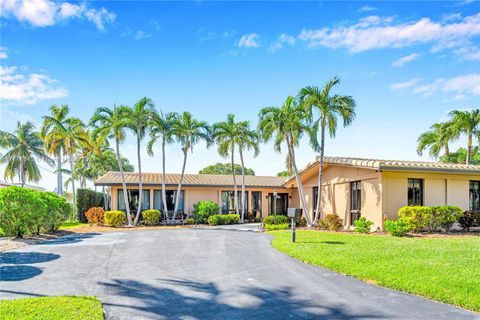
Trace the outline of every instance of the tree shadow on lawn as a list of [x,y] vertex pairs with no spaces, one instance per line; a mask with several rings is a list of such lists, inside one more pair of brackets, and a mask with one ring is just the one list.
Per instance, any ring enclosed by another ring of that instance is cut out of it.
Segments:
[[110,282],[99,283],[106,287],[106,293],[116,302],[104,302],[107,318],[115,318],[120,315],[127,319],[146,317],[158,319],[281,319],[289,318],[300,319],[345,319],[380,318],[373,314],[352,313],[345,305],[330,305],[322,304],[322,296],[314,299],[306,299],[294,295],[293,287],[284,287],[276,289],[266,289],[255,287],[241,287],[234,292],[220,289],[214,282],[202,282],[187,280],[159,280],[159,286],[154,286],[134,280],[123,280],[115,279]]
[[58,259],[60,255],[51,253],[29,252],[5,252],[0,254],[0,281],[19,281],[32,278],[42,273],[42,269],[35,266],[29,266],[28,264],[42,263]]

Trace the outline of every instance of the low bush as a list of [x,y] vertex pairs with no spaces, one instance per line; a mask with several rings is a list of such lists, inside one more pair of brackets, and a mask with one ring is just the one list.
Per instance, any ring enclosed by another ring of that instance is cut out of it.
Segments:
[[121,211],[106,211],[104,215],[104,221],[106,225],[114,227],[118,227],[125,223],[126,219],[126,215],[125,212]]
[[263,219],[263,224],[283,224],[287,223],[288,224],[290,219],[286,216],[282,215],[278,215],[274,216],[275,215],[269,215]]
[[445,231],[448,231],[452,226],[463,214],[463,210],[456,206],[433,206],[432,209],[432,215],[430,219],[429,223],[427,227],[427,231],[433,232],[441,228]]
[[47,210],[41,218],[40,224],[37,229],[37,234],[43,231],[49,232],[53,232],[59,228],[61,224],[67,220],[71,216],[72,212],[72,207],[66,200],[66,199],[52,192],[44,192],[36,191],[41,200],[46,204]]
[[320,219],[319,221],[318,228],[322,230],[339,231],[343,229],[343,221],[338,215],[334,214],[327,214],[324,219]]
[[355,221],[355,232],[362,233],[369,233],[371,227],[374,223],[364,217],[361,217]]
[[213,215],[208,218],[208,224],[211,225],[221,225],[238,224],[240,221],[240,215],[238,214],[215,214],[217,215]]
[[285,230],[289,229],[289,224],[287,223],[282,223],[278,224],[264,224],[264,228],[267,230],[271,231],[278,230]]
[[417,206],[404,206],[399,209],[398,213],[398,217],[403,219],[408,224],[409,228],[412,232],[416,232],[427,229],[430,223],[432,216],[433,211],[431,207]]
[[87,220],[90,225],[102,225],[104,222],[104,214],[105,212],[103,208],[99,207],[91,207],[85,214],[85,216]]
[[158,210],[152,209],[154,210],[145,210],[142,212],[142,216],[144,221],[146,225],[155,225],[159,223],[160,219],[160,211]]
[[434,206],[430,207],[426,206],[406,206],[399,209],[398,213],[398,217],[405,220],[412,232],[417,232],[421,231],[434,232],[441,229],[448,231],[451,227],[453,223],[457,221],[462,217],[463,213],[461,208],[454,206]]
[[458,218],[458,222],[461,228],[465,231],[470,231],[470,228],[475,227],[479,227],[480,225],[480,211],[476,211],[470,210],[471,211],[466,211]]
[[194,208],[192,212],[193,216],[197,223],[201,223],[202,224],[207,222],[209,217],[213,215],[221,213],[220,212],[220,208],[218,204],[216,202],[207,200],[209,201],[201,201],[196,204],[194,204]]
[[401,218],[396,221],[388,220],[385,221],[384,226],[387,233],[393,236],[400,237],[402,237],[406,235],[410,230],[408,223],[403,219]]
[[191,217],[184,220],[185,224],[190,225],[194,225],[195,223],[195,222],[194,218]]
[[87,218],[86,218],[85,214],[90,208],[95,207],[104,207],[104,203],[103,194],[100,192],[96,192],[92,190],[80,188],[76,190],[76,206],[78,216],[78,220],[82,222],[87,222]]
[[296,218],[296,226],[299,227],[305,227],[307,226],[307,222],[304,216],[302,215]]

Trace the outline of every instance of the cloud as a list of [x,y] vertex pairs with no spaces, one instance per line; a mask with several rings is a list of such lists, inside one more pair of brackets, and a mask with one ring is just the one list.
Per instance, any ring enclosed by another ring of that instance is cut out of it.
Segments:
[[463,47],[458,49],[454,51],[462,60],[475,61],[476,61],[480,60],[480,48],[476,46],[470,46],[466,47]]
[[35,27],[43,27],[52,26],[60,22],[75,18],[83,18],[95,24],[98,30],[104,30],[106,24],[114,22],[116,15],[103,7],[99,9],[88,8],[86,3],[77,4],[65,2],[46,0],[4,0],[0,2],[0,16],[14,18],[21,22],[25,22]]
[[0,47],[0,59],[4,59],[8,58],[8,56],[6,52],[6,48],[4,47]]
[[406,81],[402,82],[394,83],[389,86],[391,90],[396,91],[405,89],[413,87],[416,83],[418,83],[421,79],[416,78]]
[[397,67],[401,67],[407,63],[408,63],[418,58],[420,54],[414,53],[411,54],[406,56],[401,57],[398,59],[392,62],[392,66]]
[[248,34],[241,36],[240,40],[238,42],[238,47],[253,48],[251,47],[255,48],[260,46],[258,41],[259,35],[255,33],[250,33],[252,34]]
[[139,30],[135,33],[134,38],[136,40],[146,39],[152,37],[152,34],[144,31],[143,30]]
[[294,45],[296,41],[295,37],[284,33],[282,33],[277,39],[274,43],[272,43],[268,49],[268,51],[273,52],[274,52],[280,49],[285,45],[293,46]]
[[349,26],[341,26],[333,28],[309,29],[303,29],[299,35],[299,39],[305,41],[308,46],[313,47],[344,48],[352,53],[356,53],[371,50],[389,48],[397,48],[410,47],[415,45],[432,44],[432,51],[436,51],[448,48],[459,47],[468,44],[471,38],[480,35],[480,12],[478,14],[467,16],[457,22],[437,22],[433,21],[429,18],[422,18],[416,21],[404,22],[395,22],[395,18],[389,17],[384,18],[377,16],[371,16],[360,19],[357,23]]
[[358,11],[361,12],[368,12],[377,10],[377,8],[370,6],[366,5],[360,8],[359,9]]

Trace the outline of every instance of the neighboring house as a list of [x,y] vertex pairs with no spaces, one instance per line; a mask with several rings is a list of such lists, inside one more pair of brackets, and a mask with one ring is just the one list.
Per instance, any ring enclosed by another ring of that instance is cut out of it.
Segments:
[[[374,222],[374,228],[383,229],[384,219],[396,219],[398,208],[407,205],[456,205],[465,210],[480,210],[480,166],[412,161],[397,161],[336,157],[325,157],[321,206],[323,214],[335,213],[342,218],[346,227],[350,227],[357,218],[363,216]],[[287,207],[301,207],[295,178],[246,176],[247,211],[258,217],[273,214],[275,205],[277,214],[286,214]],[[194,204],[202,200],[212,200],[219,204],[223,213],[234,212],[233,178],[229,175],[212,175],[186,174],[182,188],[180,208],[184,213],[191,213]],[[162,175],[158,173],[143,173],[144,196],[143,210],[151,208],[161,209],[161,183]],[[311,217],[316,206],[319,163],[318,159],[302,170],[300,174]],[[112,209],[124,210],[122,188],[119,172],[109,172],[94,183],[100,186],[111,186]],[[131,199],[130,208],[135,211],[138,198],[138,173],[124,173]],[[168,210],[173,210],[173,201],[180,174],[167,174],[166,178]],[[241,199],[240,183],[238,193]]]
[[[21,187],[21,183],[12,183],[0,181],[0,188],[4,188],[12,186],[16,186]],[[44,188],[39,186],[29,185],[25,184],[24,187],[30,189],[40,191],[45,191],[45,189]]]

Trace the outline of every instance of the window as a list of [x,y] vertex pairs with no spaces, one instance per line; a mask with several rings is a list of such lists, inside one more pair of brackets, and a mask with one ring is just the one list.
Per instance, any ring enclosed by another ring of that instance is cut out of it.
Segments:
[[[235,207],[235,192],[233,191],[222,191],[221,193],[222,205],[222,213],[234,213],[236,212]],[[237,191],[238,206],[239,212],[240,212],[242,204],[241,199],[241,191]],[[249,192],[245,191],[245,209],[247,213],[248,211],[248,193]]]
[[318,196],[318,187],[313,187],[313,209],[314,213],[316,212]]
[[423,179],[408,179],[408,205],[411,206],[423,206]]
[[[127,191],[128,195],[129,205],[131,211],[135,211],[135,213],[138,209],[139,195],[139,190],[135,190],[129,189]],[[142,211],[150,209],[150,190],[142,190],[142,197],[143,195],[142,204]],[[123,189],[119,189],[118,192],[118,209],[123,211],[126,210],[124,200]]]
[[353,225],[355,221],[359,219],[361,215],[361,181],[360,181],[351,182],[350,188],[351,190],[351,201],[350,205],[351,217],[351,225]]
[[251,194],[251,201],[252,211],[255,215],[255,217],[258,212],[260,217],[261,216],[262,210],[262,192],[258,191],[252,191]]
[[162,190],[154,190],[154,204],[153,209],[161,211],[162,209],[163,211],[162,196]]
[[277,193],[276,199],[275,200],[274,193],[269,193],[268,196],[270,215],[272,215],[276,213],[278,215],[287,215],[288,201],[288,193]]
[[470,210],[480,210],[480,181],[470,181],[469,196]]

